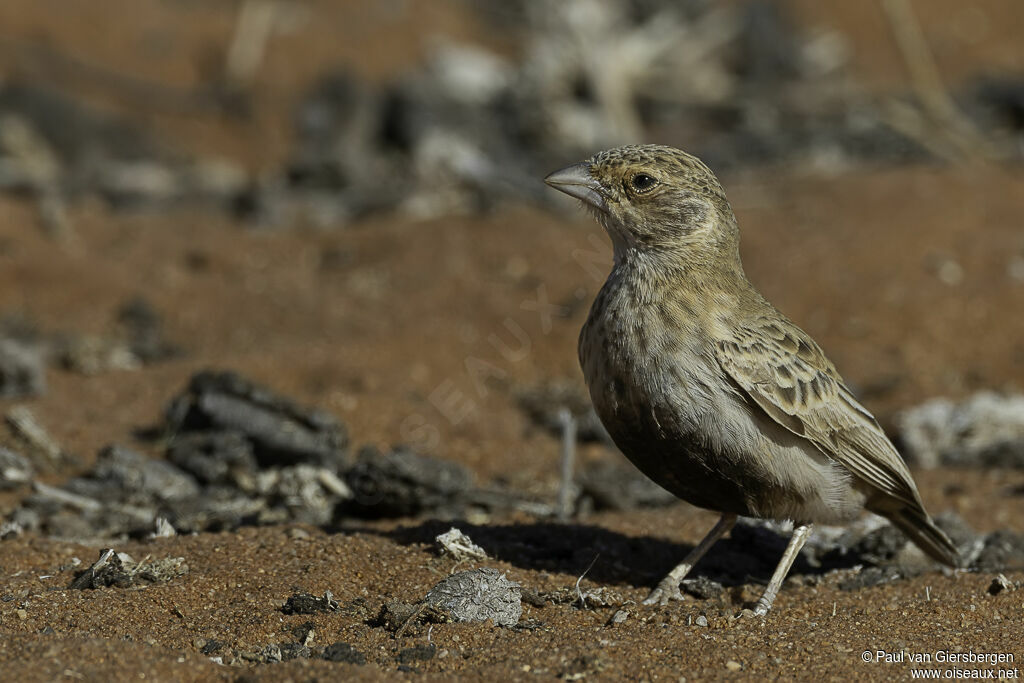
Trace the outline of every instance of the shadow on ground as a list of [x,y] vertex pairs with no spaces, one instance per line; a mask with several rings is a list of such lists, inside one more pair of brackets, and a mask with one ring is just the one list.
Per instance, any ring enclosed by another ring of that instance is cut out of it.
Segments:
[[[591,525],[539,522],[531,524],[481,525],[460,522],[456,525],[495,559],[529,570],[579,575],[586,573],[588,579],[601,583],[638,585],[652,587],[692,550],[693,546],[650,537],[634,537]],[[766,583],[785,548],[788,539],[762,527],[738,525],[730,536],[718,542],[696,566],[690,577],[707,577],[728,587],[753,582]],[[451,528],[452,522],[429,520],[418,524],[386,531],[364,528],[357,531],[383,536],[402,545],[418,544],[435,545],[435,537]],[[833,569],[853,567],[857,558],[839,558],[825,565],[814,567],[803,556],[794,563],[793,574],[822,574]]]

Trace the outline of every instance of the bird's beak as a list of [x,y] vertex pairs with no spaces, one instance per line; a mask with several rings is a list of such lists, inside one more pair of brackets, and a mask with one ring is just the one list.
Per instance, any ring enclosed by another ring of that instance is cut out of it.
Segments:
[[545,178],[545,183],[554,188],[580,200],[607,214],[608,208],[601,184],[591,175],[591,164],[584,162],[570,166],[552,173]]

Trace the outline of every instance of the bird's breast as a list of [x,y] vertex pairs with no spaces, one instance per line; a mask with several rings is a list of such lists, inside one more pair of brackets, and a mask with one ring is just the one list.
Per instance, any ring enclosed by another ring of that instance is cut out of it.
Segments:
[[635,421],[641,415],[644,419],[686,421],[686,411],[680,411],[679,406],[698,405],[706,390],[700,379],[701,369],[707,362],[708,355],[695,321],[686,308],[668,297],[639,296],[632,284],[613,277],[605,284],[594,303],[579,338],[579,359],[596,411],[606,425],[621,420]]

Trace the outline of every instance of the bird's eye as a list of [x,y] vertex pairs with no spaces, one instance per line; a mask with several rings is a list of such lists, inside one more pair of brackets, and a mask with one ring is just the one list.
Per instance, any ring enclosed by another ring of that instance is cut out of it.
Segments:
[[645,173],[638,173],[631,178],[630,183],[633,189],[639,192],[644,192],[650,190],[657,184],[657,180],[653,177]]

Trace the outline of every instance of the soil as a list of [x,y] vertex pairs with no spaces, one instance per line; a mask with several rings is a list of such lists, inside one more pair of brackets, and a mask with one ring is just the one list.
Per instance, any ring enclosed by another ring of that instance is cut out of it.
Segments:
[[[742,616],[767,576],[729,587],[722,598],[651,607],[638,605],[653,585],[714,523],[714,515],[681,503],[667,508],[595,513],[563,525],[518,514],[457,523],[496,559],[457,567],[490,566],[537,592],[604,586],[615,596],[602,604],[525,604],[520,627],[440,623],[394,635],[374,623],[386,600],[416,602],[457,564],[437,554],[431,539],[451,525],[427,518],[350,524],[334,529],[277,525],[144,541],[117,541],[113,547],[134,557],[184,557],[190,572],[167,583],[133,588],[68,589],[74,574],[97,559],[101,545],[27,535],[0,542],[0,667],[6,680],[234,680],[391,679],[417,673],[427,679],[753,679],[884,680],[909,677],[911,664],[874,662],[875,651],[1008,653],[1016,660],[1000,666],[932,663],[932,668],[1024,668],[1024,590],[988,594],[993,574],[933,572],[871,588],[841,590],[841,574],[789,580],[767,618]],[[163,316],[167,337],[185,349],[185,356],[139,369],[85,376],[51,368],[46,395],[24,402],[78,464],[41,477],[53,485],[85,470],[101,447],[116,442],[157,455],[136,433],[158,422],[168,401],[201,368],[231,369],[344,420],[356,444],[403,444],[468,466],[480,482],[498,482],[554,500],[558,485],[558,439],[530,422],[517,403],[517,391],[556,378],[581,385],[575,338],[610,260],[601,228],[580,212],[502,205],[488,214],[418,221],[385,214],[336,230],[251,230],[211,211],[115,212],[95,201],[70,208],[71,234],[57,240],[40,229],[32,202],[5,195],[0,198],[0,315],[24,317],[44,332],[109,333],[120,305],[141,295]],[[1024,174],[1006,165],[858,168],[823,177],[800,168],[753,169],[722,177],[741,223],[746,271],[767,297],[814,336],[886,427],[902,409],[936,396],[962,397],[978,389],[1024,390],[1024,285],[1013,266],[1024,258]],[[325,63],[346,63],[368,77],[382,77],[414,62],[431,35],[503,44],[461,4],[452,4],[360,3],[307,2],[308,31],[274,39],[258,92],[269,100],[247,123],[139,106],[84,78],[78,94],[155,128],[186,151],[208,150],[256,168],[279,161],[289,144],[288,112]],[[186,87],[204,78],[201,57],[231,35],[232,3],[111,2],[107,22],[78,4],[9,2],[0,7],[0,69],[71,87],[67,71],[22,50],[34,38],[103,69]],[[1024,471],[938,469],[914,473],[929,511],[955,510],[976,530],[1024,530]],[[1020,11],[1013,2],[981,3],[983,40],[945,41],[937,61],[954,83],[975,71],[963,65],[1021,66]],[[800,2],[801,18],[848,31],[873,86],[901,68],[897,54],[862,46],[877,19],[834,5]],[[309,659],[227,666],[210,660],[295,641],[295,628],[312,621],[317,647],[343,641],[365,656],[366,664]],[[280,609],[292,593],[330,590],[339,611],[287,616]],[[584,462],[622,458],[599,444],[582,447]],[[920,7],[924,29],[945,25],[942,10]],[[0,491],[0,518],[26,494]],[[542,562],[523,544],[551,551]],[[1010,582],[1024,580],[1021,568],[1005,573]]]

